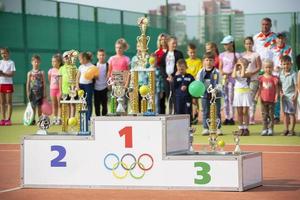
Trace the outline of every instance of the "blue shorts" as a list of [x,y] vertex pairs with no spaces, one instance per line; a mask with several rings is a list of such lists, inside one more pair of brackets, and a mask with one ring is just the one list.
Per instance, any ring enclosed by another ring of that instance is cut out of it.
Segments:
[[283,96],[282,99],[282,104],[283,112],[289,114],[295,114],[296,112],[296,106],[295,102],[291,101],[293,100],[285,96]]

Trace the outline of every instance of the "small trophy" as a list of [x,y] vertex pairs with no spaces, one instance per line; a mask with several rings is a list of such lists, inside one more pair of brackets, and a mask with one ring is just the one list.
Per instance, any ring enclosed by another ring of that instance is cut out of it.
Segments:
[[90,135],[90,131],[88,129],[88,120],[87,115],[88,111],[87,108],[86,95],[84,98],[84,95],[79,95],[79,97],[82,102],[82,108],[79,112],[80,116],[80,129],[78,133],[80,135]]
[[240,155],[242,151],[241,152],[240,145],[240,135],[238,131],[236,131],[234,132],[234,136],[235,148],[233,154],[236,155]]
[[115,111],[118,114],[125,114],[126,112],[123,106],[124,102],[124,97],[126,96],[125,79],[127,78],[128,72],[126,71],[114,71],[113,73],[112,71],[112,76],[107,82],[107,84],[112,86],[112,91],[111,95],[116,98],[117,103],[117,107]]
[[126,93],[125,88],[123,86],[119,85],[115,86],[114,85],[112,91],[114,92],[111,94],[117,98],[117,104],[118,104],[116,109],[116,113],[120,114],[124,114],[125,112],[125,110],[123,106],[124,100],[125,99],[123,99]]
[[37,124],[40,129],[41,130],[39,130],[35,133],[38,135],[47,135],[47,129],[51,128],[50,127],[50,118],[46,115],[44,115],[42,114],[37,123]]

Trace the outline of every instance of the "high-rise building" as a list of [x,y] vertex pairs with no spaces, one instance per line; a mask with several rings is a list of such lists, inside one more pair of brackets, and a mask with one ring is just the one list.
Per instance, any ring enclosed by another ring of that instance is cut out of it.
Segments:
[[242,11],[231,9],[231,5],[229,0],[204,0],[200,12],[199,35],[199,39],[201,43],[208,41],[213,41],[217,42],[221,40],[225,35],[232,34],[236,38],[244,38],[244,16]]
[[[168,11],[166,5],[164,5],[160,6],[157,10],[149,10],[150,17],[152,15],[159,15],[166,16],[168,13],[169,19],[169,33],[173,35],[177,38],[178,42],[178,46],[184,43],[184,41],[186,34],[186,17],[185,13],[186,7],[183,5],[179,3],[170,3],[172,4],[168,4]],[[157,22],[160,20],[154,20],[154,22],[150,22],[151,24],[155,25],[162,22]]]

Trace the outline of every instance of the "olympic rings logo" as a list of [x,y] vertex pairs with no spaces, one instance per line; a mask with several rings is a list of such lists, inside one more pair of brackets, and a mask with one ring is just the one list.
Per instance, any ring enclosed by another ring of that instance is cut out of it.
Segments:
[[[133,154],[129,153],[124,154],[120,160],[119,156],[113,153],[110,153],[105,156],[104,160],[104,164],[105,168],[111,171],[112,171],[113,176],[118,179],[123,179],[127,177],[129,173],[131,177],[135,179],[142,179],[147,171],[148,171],[152,168],[154,164],[154,160],[152,156],[149,154],[145,153],[141,154],[137,159]],[[134,169],[140,169],[141,173],[139,175],[135,173],[133,173]],[[126,171],[122,173],[116,171],[119,167],[119,169],[124,168],[122,169]],[[143,163],[142,164],[142,159],[145,162],[145,159],[148,159],[150,163]],[[129,163],[128,160],[132,160]],[[115,161],[110,161],[113,160]]]

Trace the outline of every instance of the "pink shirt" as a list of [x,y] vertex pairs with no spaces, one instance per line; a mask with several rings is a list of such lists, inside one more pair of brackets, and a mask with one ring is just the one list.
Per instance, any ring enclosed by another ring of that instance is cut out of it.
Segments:
[[261,88],[261,92],[260,97],[261,95],[261,100],[264,102],[269,102],[273,103],[276,102],[275,95],[276,97],[276,86],[278,83],[278,78],[274,76],[273,75],[267,78],[263,75],[258,78],[260,87]]
[[122,56],[115,55],[111,57],[110,57],[108,61],[109,65],[111,65],[112,69],[112,71],[118,71],[129,70],[130,61],[129,57],[128,57],[124,55]]
[[55,68],[51,68],[48,72],[48,76],[50,76],[50,89],[59,89],[59,69]]
[[[234,54],[231,52],[224,52],[219,55],[219,59],[221,60],[223,65],[222,64],[222,68],[223,72],[228,73],[232,73],[234,66],[235,62],[234,64]],[[240,55],[239,53],[235,53],[236,57],[236,61],[239,57],[240,59]]]

